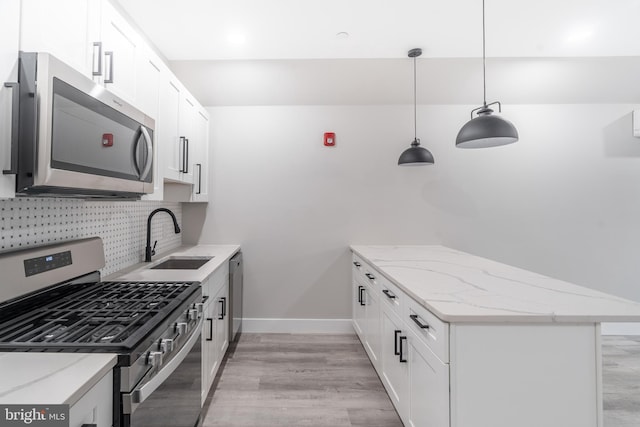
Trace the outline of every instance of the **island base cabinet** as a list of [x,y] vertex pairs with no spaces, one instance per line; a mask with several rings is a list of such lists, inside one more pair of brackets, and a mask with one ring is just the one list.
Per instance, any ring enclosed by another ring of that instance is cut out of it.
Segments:
[[381,350],[380,354],[381,362],[381,369],[380,376],[383,383],[392,402],[401,418],[405,420],[408,409],[408,391],[409,367],[407,339],[407,330],[402,322],[395,313],[385,306],[381,311],[381,317],[382,321]]
[[69,408],[69,427],[83,427],[89,425],[94,425],[97,427],[111,427],[113,424],[113,409],[112,405],[113,399],[113,373],[109,372],[73,405]]
[[472,324],[451,324],[450,337],[451,427],[602,427],[602,421],[600,329],[598,324],[555,324],[537,325],[498,324],[494,325]]
[[408,405],[405,424],[411,427],[449,427],[450,423],[449,398],[449,364],[444,363],[410,330],[407,335],[408,339],[407,343],[408,375]]

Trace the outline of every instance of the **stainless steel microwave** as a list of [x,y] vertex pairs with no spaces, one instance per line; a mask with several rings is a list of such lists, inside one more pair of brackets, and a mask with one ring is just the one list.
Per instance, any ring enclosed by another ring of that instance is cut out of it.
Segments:
[[111,198],[138,198],[143,194],[153,192],[154,120],[111,93],[103,87],[49,54],[20,52],[18,84],[14,86],[12,153],[12,170],[4,173],[16,173],[16,195],[38,195]]

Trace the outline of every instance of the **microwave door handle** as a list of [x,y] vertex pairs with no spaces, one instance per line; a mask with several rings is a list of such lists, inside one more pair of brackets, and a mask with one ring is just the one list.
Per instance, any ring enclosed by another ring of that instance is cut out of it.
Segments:
[[150,172],[153,162],[153,148],[152,141],[150,135],[145,126],[140,126],[142,134],[145,140],[147,151],[147,160],[144,168],[140,176],[140,180],[143,181],[145,180]]

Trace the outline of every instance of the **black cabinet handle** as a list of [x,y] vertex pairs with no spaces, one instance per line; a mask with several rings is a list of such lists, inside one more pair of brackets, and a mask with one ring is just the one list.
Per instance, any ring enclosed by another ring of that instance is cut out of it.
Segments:
[[375,280],[375,278],[372,274],[368,273],[366,273],[365,276],[370,280]]
[[428,329],[430,328],[428,324],[422,323],[419,319],[418,315],[414,314],[413,314],[409,316],[421,329]]
[[94,423],[88,424],[85,423],[84,425],[83,423],[81,427],[97,427],[97,424]]
[[198,189],[196,192],[196,194],[201,194],[202,176],[202,164],[198,163],[195,165],[198,166]]
[[220,320],[224,319],[226,314],[226,299],[225,297],[221,297],[219,300],[219,301],[222,305],[221,306],[221,312],[218,318]]
[[396,356],[400,355],[400,352],[398,344],[398,336],[401,332],[401,330],[395,330],[394,333],[394,355],[396,355]]
[[364,296],[363,292],[365,291],[365,287],[363,286],[359,286],[359,301],[361,306],[365,306],[366,304],[364,300]]
[[189,139],[187,138],[185,138],[185,148],[186,146],[185,153],[186,151],[185,159],[184,172],[187,173],[188,173],[189,167]]
[[207,318],[206,321],[209,322],[209,335],[206,339],[206,341],[212,341],[213,339],[213,318]]
[[395,299],[397,297],[389,291],[390,290],[385,289],[381,291],[387,296],[387,297],[391,299]]
[[361,268],[361,263],[360,263],[356,261],[357,262],[353,262],[354,265],[359,268],[360,266]]
[[[180,135],[179,140],[179,146],[178,148],[181,153],[182,161],[180,165],[179,172],[183,173],[185,172],[184,168],[185,160],[185,154],[186,142],[185,144],[186,137]],[[180,152],[179,154],[179,159],[180,157]]]
[[407,338],[406,336],[402,336],[400,337],[399,348],[399,360],[401,363],[405,363],[408,361],[407,360],[404,355],[403,346],[402,342],[406,342]]

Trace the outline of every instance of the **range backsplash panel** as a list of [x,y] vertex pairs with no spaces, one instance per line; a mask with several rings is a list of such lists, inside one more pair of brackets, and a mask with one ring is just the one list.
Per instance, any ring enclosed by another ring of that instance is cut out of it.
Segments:
[[[104,276],[143,261],[146,238],[146,224],[149,213],[160,206],[174,211],[179,224],[183,228],[181,203],[154,201],[89,201],[70,199],[27,198],[0,200],[0,253],[27,247],[39,246],[74,239],[97,236],[102,238],[105,252],[106,264],[101,271]],[[170,216],[162,212],[154,215],[152,227],[151,242],[158,241],[156,252],[160,253],[181,246],[183,233],[175,234]]]

